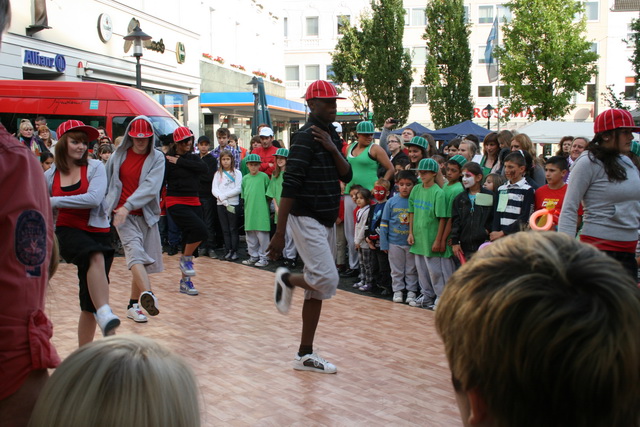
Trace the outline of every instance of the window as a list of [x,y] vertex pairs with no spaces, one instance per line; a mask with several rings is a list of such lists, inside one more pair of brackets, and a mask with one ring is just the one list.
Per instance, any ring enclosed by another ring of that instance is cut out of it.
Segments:
[[493,13],[494,9],[492,5],[490,6],[479,6],[479,14],[478,23],[482,24],[485,23],[493,23],[494,19]]
[[486,64],[487,62],[485,58],[485,54],[486,46],[479,46],[478,49],[477,53],[478,55],[478,64]]
[[492,97],[493,95],[493,86],[478,86],[478,97]]
[[320,79],[319,66],[320,65],[309,65],[305,66],[305,80],[310,81],[315,81]]
[[596,94],[596,85],[594,84],[587,84],[586,87],[586,101],[589,102],[595,102]]
[[295,66],[285,66],[285,71],[286,87],[299,87],[299,82],[300,78],[299,73],[299,66],[295,65]]
[[470,15],[469,6],[464,6],[464,19],[465,23],[470,23]]
[[424,87],[413,87],[412,90],[412,103],[415,104],[425,104],[427,103],[427,99],[426,88]]
[[319,17],[307,17],[306,20],[306,36],[319,36],[318,18]]
[[512,16],[510,8],[507,6],[502,5],[498,5],[497,8],[497,16],[499,20],[499,22],[503,22],[510,23],[512,20]]
[[424,8],[415,8],[411,9],[411,26],[426,26],[426,13]]
[[326,80],[332,83],[335,76],[331,65],[327,65],[326,68]]
[[596,42],[592,42],[590,46],[590,51],[597,54],[598,52],[598,43]]
[[497,86],[496,89],[496,96],[503,97],[509,97],[510,95],[510,87],[506,86]]
[[288,19],[286,16],[283,20],[283,24],[284,36],[286,39],[288,36]]
[[625,40],[627,44],[627,48],[634,48],[634,35],[635,33],[632,27],[632,24],[627,24],[627,34]]
[[637,94],[635,86],[635,78],[633,77],[626,77],[625,80],[625,87],[624,96],[625,100],[634,100],[637,98]]
[[427,51],[426,47],[414,47],[413,50],[413,54],[412,63],[414,64],[418,64],[422,65],[426,64],[426,57]]
[[585,9],[585,13],[587,21],[597,21],[599,18],[599,2],[597,1],[587,1],[584,3]]
[[340,35],[344,34],[344,30],[348,27],[350,26],[350,15],[338,15],[337,18],[337,34]]
[[410,10],[411,9],[405,8],[404,20],[404,24],[405,26],[409,26],[410,22],[409,18]]

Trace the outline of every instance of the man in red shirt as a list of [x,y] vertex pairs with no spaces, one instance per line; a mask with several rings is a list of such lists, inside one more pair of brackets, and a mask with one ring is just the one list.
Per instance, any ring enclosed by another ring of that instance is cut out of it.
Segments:
[[[0,200],[0,235],[2,239],[0,246],[0,366],[0,424],[21,426],[27,424],[38,396],[48,377],[47,369],[56,367],[61,361],[50,341],[53,333],[52,325],[45,313],[45,297],[53,248],[53,220],[49,196],[41,167],[38,161],[27,147],[15,138],[0,124]],[[10,19],[10,8],[8,0],[0,0],[0,38]]]
[[270,178],[275,167],[275,152],[277,151],[277,147],[273,146],[274,134],[272,129],[264,126],[259,133],[261,144],[261,146],[253,150],[252,154],[258,154],[261,158],[262,162],[259,171],[266,173]]

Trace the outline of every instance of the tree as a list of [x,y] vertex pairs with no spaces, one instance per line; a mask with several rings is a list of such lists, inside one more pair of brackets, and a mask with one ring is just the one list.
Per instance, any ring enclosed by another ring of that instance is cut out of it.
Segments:
[[[583,3],[573,0],[513,0],[506,4],[515,15],[513,21],[503,26],[503,46],[496,49],[503,83],[510,88],[510,92],[504,99],[504,104],[512,111],[517,112],[529,108],[533,111],[533,117],[538,120],[563,118],[573,107],[572,98],[575,92],[581,93],[596,71],[595,65],[598,55],[590,50],[591,44],[583,35],[586,27]],[[576,16],[582,17],[576,21]]]
[[404,27],[404,10],[402,0],[371,0],[372,13],[361,18],[359,28],[350,26],[344,30],[344,34],[337,44],[332,57],[333,81],[351,91],[350,98],[356,109],[365,119],[372,106],[374,113],[374,124],[380,128],[387,117],[394,117],[401,123],[406,121],[410,108],[410,94],[412,78],[411,58],[404,50],[402,42]]
[[364,33],[359,29],[353,26],[346,26],[343,31],[343,36],[338,42],[332,57],[332,65],[333,81],[347,89],[350,94],[349,98],[352,102],[356,111],[363,117],[366,117],[365,111],[370,111],[370,100],[368,96],[364,85],[366,68],[365,63],[364,49],[362,47],[364,43]]
[[471,95],[471,74],[470,69],[472,62],[469,44],[469,27],[465,19],[463,0],[432,0],[427,5],[426,10],[427,24],[423,38],[426,40],[427,52],[427,59],[424,76],[422,82],[425,86],[431,117],[436,128],[448,127],[472,118],[473,110]]
[[631,40],[625,41],[632,46],[633,52],[629,60],[631,63],[634,71],[635,77],[635,85],[636,103],[636,107],[640,107],[640,96],[638,96],[638,90],[640,86],[640,19],[633,19],[631,25],[632,35]]

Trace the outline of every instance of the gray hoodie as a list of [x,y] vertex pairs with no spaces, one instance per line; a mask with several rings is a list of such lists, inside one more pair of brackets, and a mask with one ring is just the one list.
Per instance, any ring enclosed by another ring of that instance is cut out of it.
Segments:
[[[163,153],[155,148],[157,135],[153,135],[150,144],[152,148],[143,165],[138,187],[127,199],[124,205],[129,211],[142,209],[146,224],[150,227],[159,222],[160,212],[160,193],[164,177],[165,165],[165,157]],[[137,116],[126,129],[122,142],[111,156],[106,165],[108,188],[105,200],[108,213],[110,217],[116,208],[122,192],[122,183],[120,179],[120,168],[126,158],[127,150],[133,146],[132,139],[128,133],[132,122],[139,119],[144,119],[154,127],[147,116]]]

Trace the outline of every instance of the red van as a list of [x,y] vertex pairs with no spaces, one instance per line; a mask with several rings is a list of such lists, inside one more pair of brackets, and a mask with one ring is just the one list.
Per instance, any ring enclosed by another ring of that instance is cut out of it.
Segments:
[[142,114],[150,118],[160,139],[172,138],[172,132],[181,125],[167,110],[147,94],[135,88],[113,84],[93,82],[78,82],[27,80],[0,80],[0,121],[11,134],[16,132],[22,119],[30,119],[33,123],[38,116],[46,117],[48,127],[55,131],[59,124],[70,119],[76,119],[94,127],[103,126],[112,139],[123,135],[129,122],[135,117]]

